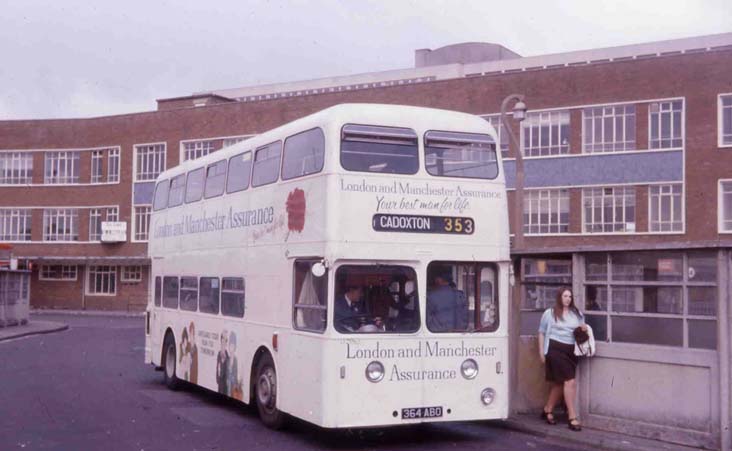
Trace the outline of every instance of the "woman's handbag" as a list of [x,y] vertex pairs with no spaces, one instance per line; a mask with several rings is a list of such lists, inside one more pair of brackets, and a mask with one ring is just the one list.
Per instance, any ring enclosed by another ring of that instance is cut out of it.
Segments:
[[589,325],[586,325],[587,330],[586,331],[579,327],[575,328],[573,332],[575,339],[575,346],[574,353],[576,356],[589,357],[593,357],[596,351],[595,341],[592,329]]

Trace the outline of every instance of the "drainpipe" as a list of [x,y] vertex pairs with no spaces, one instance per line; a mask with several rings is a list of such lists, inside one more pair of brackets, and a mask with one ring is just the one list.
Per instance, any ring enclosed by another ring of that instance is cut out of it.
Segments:
[[732,310],[727,306],[731,288],[729,260],[730,256],[727,251],[720,250],[717,257],[718,265],[718,291],[719,295],[718,304],[718,337],[720,408],[720,450],[725,451],[732,451],[732,438],[730,428],[730,410],[732,406],[732,397],[730,391],[730,375],[732,371],[730,365],[732,358],[730,343],[730,327],[732,323]]

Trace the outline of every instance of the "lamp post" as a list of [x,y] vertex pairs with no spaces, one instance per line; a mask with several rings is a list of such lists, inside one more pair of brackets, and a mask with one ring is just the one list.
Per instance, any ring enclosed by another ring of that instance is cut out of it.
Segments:
[[511,94],[504,99],[501,105],[501,123],[508,133],[509,139],[509,146],[515,157],[515,175],[514,220],[514,249],[518,249],[523,248],[523,202],[524,172],[523,157],[519,143],[513,130],[510,123],[507,121],[506,108],[511,101],[515,102],[513,109],[513,118],[520,123],[525,119],[527,107],[523,101],[525,96],[521,94]]

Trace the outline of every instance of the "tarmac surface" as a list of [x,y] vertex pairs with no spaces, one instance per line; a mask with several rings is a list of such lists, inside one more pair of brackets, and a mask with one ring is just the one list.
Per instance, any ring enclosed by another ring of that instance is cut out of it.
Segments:
[[[552,426],[539,419],[537,415],[526,415],[518,414],[505,421],[494,421],[469,424],[465,426],[467,432],[483,425],[496,430],[504,430],[507,435],[516,434],[536,437],[540,442],[555,443],[547,449],[558,447],[566,449],[647,450],[687,451],[693,449],[664,442],[593,429],[585,427],[579,432],[569,430],[566,424],[566,418],[558,417],[559,424]],[[58,333],[69,329],[69,324],[79,327],[85,327],[78,323],[85,317],[100,317],[98,318],[85,318],[90,321],[98,321],[111,325],[115,317],[127,317],[129,322],[136,317],[141,317],[141,313],[124,313],[61,311],[32,311],[28,324],[0,328],[0,354],[5,354],[1,348],[10,344],[6,342],[37,335]],[[527,447],[546,449],[541,443],[531,444]],[[378,443],[370,443],[369,449],[379,448]],[[164,390],[157,396],[168,395]],[[504,442],[503,446],[508,446],[510,442]]]

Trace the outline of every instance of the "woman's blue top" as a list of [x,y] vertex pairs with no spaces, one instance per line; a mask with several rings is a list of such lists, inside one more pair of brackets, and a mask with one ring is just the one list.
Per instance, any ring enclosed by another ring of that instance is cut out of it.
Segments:
[[556,322],[553,313],[553,308],[548,308],[543,314],[540,322],[539,333],[544,334],[544,339],[543,354],[546,355],[549,347],[549,341],[552,340],[571,345],[575,345],[575,339],[573,333],[574,329],[584,324],[584,319],[571,310]]

